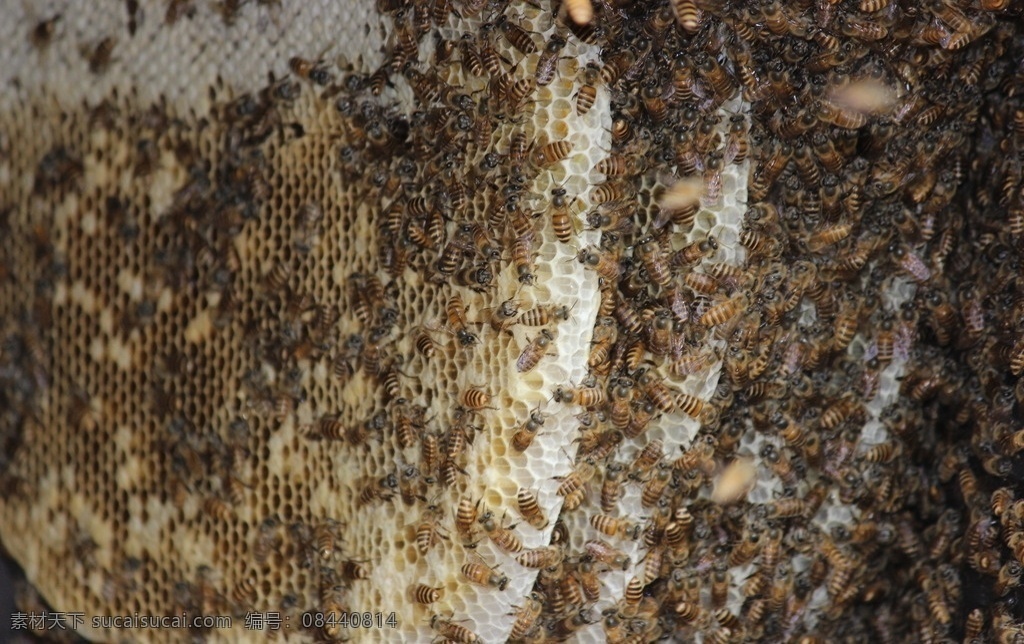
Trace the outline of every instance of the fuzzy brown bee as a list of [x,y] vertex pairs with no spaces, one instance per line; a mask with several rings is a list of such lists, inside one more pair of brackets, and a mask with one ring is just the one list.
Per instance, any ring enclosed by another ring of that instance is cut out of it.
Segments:
[[546,306],[539,306],[524,312],[520,316],[518,322],[526,326],[546,326],[556,320],[567,321],[572,307],[563,305],[558,307]]
[[578,405],[586,407],[593,407],[601,405],[605,400],[605,393],[603,389],[591,387],[571,387],[567,388],[557,387],[554,392],[554,400],[561,403]]
[[[588,63],[583,69],[581,73],[581,86],[576,95],[575,99],[576,111],[579,116],[583,116],[587,114],[593,106],[596,100],[597,92],[596,85],[600,77],[600,68],[592,63]],[[583,0],[589,4],[589,0]]]
[[533,569],[548,568],[555,566],[562,561],[564,554],[560,546],[555,545],[525,550],[516,554],[515,558],[518,563],[524,567]]
[[507,586],[509,582],[509,578],[503,574],[497,573],[492,569],[481,563],[468,563],[462,565],[461,570],[464,577],[474,584],[486,587],[493,587],[503,591]]
[[640,258],[653,282],[662,287],[667,287],[672,278],[672,275],[669,270],[668,265],[657,242],[652,239],[647,239],[641,241],[637,249]]
[[[483,644],[484,640],[478,635],[466,627],[436,614],[432,616],[430,623],[433,630],[441,636],[455,642],[466,644]],[[465,574],[465,568],[472,564],[466,564],[463,568]]]
[[852,225],[847,223],[831,226],[815,232],[808,238],[807,245],[809,250],[816,253],[846,238],[852,230]]
[[516,362],[516,370],[521,373],[531,371],[539,362],[554,339],[550,331],[546,329],[542,329],[539,335],[530,341],[519,357]]
[[575,233],[575,227],[564,189],[558,188],[552,190],[551,207],[551,215],[552,223],[557,239],[563,243],[570,243]]
[[415,532],[415,538],[417,549],[420,553],[424,555],[442,539],[446,538],[443,532],[439,520],[439,510],[436,505],[432,505],[428,509],[420,523],[417,526]]
[[555,478],[561,481],[557,491],[558,496],[567,497],[572,494],[578,492],[582,492],[585,484],[593,477],[597,470],[597,467],[592,459],[588,459],[580,463],[577,463],[571,472],[565,476]]
[[503,527],[496,521],[488,510],[479,520],[488,536],[495,545],[502,550],[509,553],[517,553],[523,550],[522,542],[512,529]]
[[462,497],[458,505],[455,520],[456,529],[462,538],[472,538],[473,534],[473,529],[477,520],[477,514],[479,506],[479,501],[475,502],[468,497]]
[[289,59],[289,67],[296,76],[309,81],[320,86],[325,86],[329,84],[333,81],[333,75],[327,69],[323,61],[310,61],[296,56]]
[[469,410],[477,411],[488,408],[492,400],[492,396],[481,389],[475,387],[471,387],[460,392],[458,400],[460,405]]
[[281,522],[275,515],[262,521],[258,529],[258,535],[253,548],[254,557],[258,563],[262,564],[268,559],[272,551],[276,550],[281,545],[282,541],[279,531]]
[[314,531],[314,539],[317,552],[322,560],[326,561],[330,561],[335,551],[335,534],[336,526],[329,522],[324,522],[317,525]]
[[443,587],[432,587],[419,583],[411,587],[410,591],[410,595],[413,601],[425,605],[434,603],[440,600],[443,592]]
[[604,514],[597,514],[590,517],[590,522],[593,527],[607,536],[617,536],[634,540],[638,539],[642,526],[624,519],[615,518]]
[[677,20],[680,26],[685,31],[692,34],[700,30],[703,20],[703,13],[698,7],[697,3],[693,0],[672,0],[670,4]]
[[740,293],[713,306],[703,313],[700,319],[701,324],[708,327],[721,325],[729,321],[745,309],[749,303],[749,298],[746,293]]
[[524,452],[531,445],[539,430],[544,425],[544,415],[538,411],[534,411],[526,422],[516,431],[511,440],[512,448],[518,452]]
[[591,0],[564,0],[565,9],[569,16],[576,25],[584,26],[590,24],[594,15],[594,10]]
[[554,34],[550,39],[538,59],[535,71],[535,78],[537,86],[546,86],[550,84],[554,78],[556,72],[560,53],[566,43],[565,39]]
[[664,413],[670,413],[674,410],[676,405],[671,392],[652,372],[645,372],[639,378],[637,382],[646,395],[657,408]]
[[485,309],[485,312],[490,311],[489,319],[491,328],[496,331],[504,331],[510,326],[515,323],[515,318],[519,313],[519,306],[518,302],[512,299],[508,299],[492,309]]
[[631,562],[630,558],[621,551],[613,547],[605,541],[597,539],[590,539],[585,544],[585,549],[592,559],[596,561],[618,569],[625,570],[630,566]]
[[617,463],[612,462],[607,465],[604,471],[604,478],[601,490],[601,499],[600,503],[602,510],[607,513],[613,511],[618,502],[622,487],[624,469],[622,465]]
[[531,154],[531,160],[537,167],[544,168],[559,162],[567,158],[572,152],[574,146],[572,142],[565,140],[548,143],[534,150]]
[[536,493],[524,488],[520,488],[517,493],[517,506],[521,515],[532,526],[538,529],[542,529],[547,526],[548,522],[544,515],[543,509],[539,505]]

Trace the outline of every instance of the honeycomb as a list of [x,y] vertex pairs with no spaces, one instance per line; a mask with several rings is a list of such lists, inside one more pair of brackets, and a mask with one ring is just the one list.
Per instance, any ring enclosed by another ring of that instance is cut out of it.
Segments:
[[[1024,504],[1014,498],[1024,446],[1020,285],[1022,86],[1020,11],[1003,0],[908,2],[595,2],[593,23],[579,26],[558,3],[458,0],[329,3],[109,1],[87,8],[53,2],[1,9],[0,246],[0,539],[38,592],[22,604],[101,615],[231,615],[233,628],[78,629],[89,640],[504,641],[1010,641],[1024,632],[1020,598]],[[395,627],[349,630],[317,619],[340,611],[395,613]],[[246,630],[242,619],[252,611],[281,613],[285,629]]]
[[[72,517],[55,520],[37,501],[4,507],[19,531],[4,542],[14,554],[30,549],[24,525],[45,525],[52,538],[35,565],[22,558],[31,579],[57,575],[60,587],[39,586],[52,606],[87,604],[91,614],[209,614],[242,616],[249,611],[280,611],[299,632],[304,612],[340,606],[352,611],[393,609],[404,636],[430,638],[432,616],[473,615],[473,629],[489,639],[509,629],[511,607],[530,592],[532,573],[509,574],[508,589],[475,588],[460,570],[467,564],[512,571],[518,563],[485,539],[476,521],[468,535],[454,534],[450,509],[469,498],[505,524],[516,518],[518,489],[538,490],[543,514],[558,515],[552,477],[568,469],[570,409],[545,410],[556,384],[583,379],[596,283],[549,230],[529,220],[538,287],[520,279],[509,257],[487,256],[459,271],[460,284],[448,284],[438,262],[448,246],[467,256],[465,226],[485,227],[499,194],[461,186],[463,204],[441,204],[441,181],[417,196],[408,185],[407,163],[421,176],[436,171],[410,153],[374,169],[387,183],[365,189],[343,157],[350,145],[367,136],[365,112],[347,113],[336,90],[320,91],[312,73],[244,92],[253,79],[282,69],[250,63],[269,55],[225,49],[225,65],[246,82],[198,73],[179,82],[147,113],[136,107],[156,98],[127,87],[92,85],[59,100],[89,104],[43,141],[23,140],[12,122],[10,145],[25,152],[10,175],[40,178],[36,184],[10,188],[19,214],[8,221],[15,229],[54,228],[44,260],[62,264],[53,285],[46,387],[71,393],[21,435],[22,449],[33,451],[50,442],[42,428],[71,421],[81,441],[17,465],[14,477],[65,495],[93,489],[96,498],[77,498]],[[514,122],[491,138],[508,142],[514,135],[570,142],[576,152],[536,174],[524,188],[543,196],[558,188],[580,194],[574,205],[586,205],[586,176],[606,145],[607,98],[602,91],[587,116],[571,110],[573,65],[598,53],[581,43],[561,79],[538,91],[527,122]],[[388,208],[396,203],[432,200],[441,229],[405,267],[387,258]],[[270,46],[306,52],[324,48],[288,40],[308,25],[343,22],[342,17],[272,5],[241,13],[227,28],[246,34],[282,31]],[[114,47],[118,57],[100,77],[153,88],[145,51]],[[409,118],[419,85],[399,82],[385,91],[390,118]],[[112,28],[70,19],[59,24],[61,39],[37,55],[56,55],[55,46]],[[546,325],[491,325],[506,299],[523,313],[552,318]],[[510,445],[512,437],[540,408],[545,427],[522,455]],[[515,370],[520,354],[544,330],[553,340],[524,373]],[[523,548],[546,545],[553,523],[541,530],[519,523]],[[439,589],[441,599],[428,607],[409,600],[420,583]],[[488,87],[453,64],[448,72],[470,94]],[[68,545],[105,556],[68,570]],[[80,178],[60,168],[62,186],[46,184],[50,163],[82,166]],[[480,22],[451,20],[440,27],[454,41]],[[166,42],[180,27],[148,22],[171,51],[190,46]],[[422,524],[436,525],[436,544],[421,549],[416,539]],[[212,638],[264,637],[239,628],[213,631]],[[371,44],[360,34],[343,53],[354,59]],[[65,372],[70,356],[88,354],[89,366]],[[52,480],[45,464],[69,461],[68,469]],[[443,461],[427,466],[426,444],[433,442]],[[103,640],[123,635],[84,629],[82,635]],[[482,267],[489,274],[486,290],[473,281]],[[543,197],[529,205],[543,214],[551,205]],[[215,393],[201,386],[211,376],[221,383]],[[199,29],[187,37],[200,43],[210,36]],[[40,218],[51,209],[63,212],[51,223]],[[182,28],[204,22],[199,15],[183,21]],[[150,632],[126,632],[130,637],[160,637]],[[17,32],[35,23],[24,15]]]

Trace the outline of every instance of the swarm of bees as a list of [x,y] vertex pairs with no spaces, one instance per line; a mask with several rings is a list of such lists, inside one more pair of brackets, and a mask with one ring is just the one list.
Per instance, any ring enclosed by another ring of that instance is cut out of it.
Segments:
[[[416,579],[400,588],[409,630],[454,641],[691,641],[1013,641],[1024,634],[1020,589],[1024,557],[1024,504],[1018,485],[1024,441],[1024,284],[1020,279],[1024,229],[1024,42],[1020,9],[995,0],[796,2],[566,0],[560,9],[504,0],[381,0],[384,59],[369,69],[305,52],[282,52],[280,71],[263,90],[219,101],[203,128],[152,108],[139,117],[120,104],[95,106],[74,129],[128,130],[130,159],[117,171],[143,187],[172,158],[182,178],[159,214],[135,194],[88,195],[103,243],[55,238],[34,214],[85,190],[97,143],[65,133],[26,159],[24,193],[0,194],[0,226],[21,242],[0,248],[2,490],[17,503],[35,497],[42,459],[20,458],[49,425],[74,430],[76,451],[112,464],[118,406],[131,397],[154,453],[149,495],[253,570],[200,564],[165,582],[174,608],[204,613],[282,610],[295,616],[371,609],[358,603],[375,574],[399,573],[375,552],[394,542]],[[102,367],[54,368],[84,329],[143,347],[147,367],[125,394],[104,396]],[[536,115],[558,100],[566,118],[595,119],[598,104],[609,105],[607,140],[582,192],[561,183],[587,154],[581,137],[537,125]],[[297,490],[262,463],[285,442],[329,488],[350,490],[336,514],[311,493],[287,513],[268,504]],[[500,492],[477,485],[493,451],[524,471],[542,460],[568,409],[574,426],[565,469],[543,481],[503,480]],[[584,378],[551,384],[547,369],[571,358],[558,350],[576,320],[593,318]],[[598,286],[592,303],[550,296],[552,247]],[[108,614],[136,591],[145,562],[125,557],[103,575]],[[92,75],[110,74],[126,36],[110,35],[79,47]],[[276,164],[303,145],[318,151],[316,179],[295,178]],[[409,515],[402,534],[352,538],[369,516]],[[44,56],[63,29],[59,13],[35,24],[26,40]],[[448,610],[480,601],[511,606],[501,635],[478,614]],[[253,580],[282,565],[303,573],[287,596]],[[82,469],[77,485],[120,500],[120,482]],[[544,382],[542,396],[524,406],[507,392],[510,382]],[[66,555],[95,562],[96,539],[76,532]],[[336,641],[348,636],[338,625],[303,621],[308,637]],[[89,289],[111,293],[113,324],[88,307]],[[192,2],[168,2],[166,24],[192,18]],[[103,246],[130,248],[130,272],[101,251]],[[336,181],[351,191],[343,208],[322,188]],[[227,23],[244,7],[231,1],[222,8]],[[202,131],[217,129],[216,155]]]

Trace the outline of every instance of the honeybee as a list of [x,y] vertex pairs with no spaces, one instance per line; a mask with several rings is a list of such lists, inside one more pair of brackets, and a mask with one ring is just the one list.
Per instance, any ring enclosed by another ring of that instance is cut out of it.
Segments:
[[641,492],[641,505],[646,508],[654,506],[662,496],[666,487],[672,479],[673,475],[672,469],[667,464],[661,463],[656,474],[645,482]]
[[474,411],[491,408],[489,406],[492,400],[492,396],[481,389],[476,387],[470,387],[460,392],[458,400],[460,405],[469,410]]
[[783,481],[786,486],[795,487],[798,481],[797,474],[789,457],[785,449],[780,450],[770,443],[766,443],[762,448],[760,454],[761,458],[767,462],[775,474]]
[[721,325],[731,320],[747,308],[750,300],[746,292],[740,292],[726,300],[714,305],[705,311],[700,318],[700,324],[709,327]]
[[279,533],[279,529],[281,524],[280,520],[276,515],[267,518],[262,521],[258,529],[258,534],[253,549],[254,557],[258,563],[263,564],[269,557],[272,551],[280,547],[282,543],[282,539]]
[[714,236],[709,235],[705,239],[694,242],[674,252],[671,258],[671,264],[676,267],[688,267],[712,256],[718,250],[719,246],[717,240]]
[[985,619],[983,611],[979,608],[975,608],[967,615],[964,630],[964,642],[972,642],[979,641],[985,626]]
[[590,522],[593,527],[607,536],[617,536],[634,540],[638,540],[642,527],[640,524],[631,522],[627,520],[615,518],[604,514],[597,514],[590,517]]
[[441,439],[440,434],[434,431],[424,433],[421,437],[421,460],[422,468],[427,476],[432,476],[441,464]]
[[657,124],[663,123],[668,118],[669,112],[669,107],[662,96],[662,89],[657,84],[655,79],[651,78],[641,91],[641,97],[645,108],[652,121]]
[[492,329],[499,332],[505,330],[515,323],[515,318],[519,313],[519,302],[513,299],[507,299],[502,302],[496,307],[484,309],[484,313],[489,315],[489,322]]
[[645,431],[654,415],[656,408],[654,404],[648,400],[635,406],[629,423],[624,431],[624,435],[629,438],[635,438]]
[[526,600],[523,606],[518,607],[514,614],[515,619],[509,634],[509,639],[514,640],[518,640],[525,637],[534,630],[544,606],[538,593],[533,592]]
[[521,373],[531,371],[545,354],[546,350],[553,341],[553,335],[546,329],[541,329],[540,334],[530,341],[517,360],[516,365],[517,371]]
[[436,504],[429,505],[423,518],[416,527],[415,536],[417,550],[424,555],[435,545],[442,539],[447,539],[440,524],[441,510]]
[[526,326],[546,326],[553,321],[557,320],[568,321],[570,312],[573,307],[562,305],[560,306],[539,306],[524,312],[520,316],[518,322]]
[[705,186],[702,179],[694,177],[680,179],[661,195],[658,201],[658,205],[664,215],[660,215],[658,220],[663,226],[670,218],[679,225],[684,226],[687,219],[692,221],[691,211],[694,215],[705,193]]
[[703,13],[694,0],[671,0],[670,5],[678,23],[688,33],[693,34],[700,31],[703,21]]
[[663,442],[660,438],[651,441],[641,450],[637,454],[631,466],[630,479],[639,480],[661,461],[663,457]]
[[1006,512],[1009,507],[1013,502],[1014,498],[1013,492],[1008,488],[1002,487],[995,490],[991,496],[991,511],[997,518],[1001,518]]
[[600,503],[602,510],[607,513],[612,512],[615,508],[618,502],[622,487],[624,467],[620,464],[615,462],[610,462],[605,468],[604,473],[604,477],[601,490],[601,499]]
[[599,562],[618,569],[625,570],[629,568],[631,561],[629,557],[603,540],[595,539],[590,539],[585,544],[586,552],[593,561]]
[[730,584],[729,566],[724,560],[717,560],[713,566],[713,571],[711,577],[711,606],[717,610],[724,608],[726,601]]
[[316,550],[322,560],[329,561],[335,552],[336,535],[339,525],[337,521],[332,519],[328,519],[315,526],[313,534],[313,538]]
[[375,502],[381,502],[389,500],[393,497],[398,486],[398,481],[396,476],[392,473],[375,481],[371,480],[363,485],[358,496],[358,506],[363,507]]
[[548,522],[544,514],[543,510],[539,505],[536,493],[525,488],[520,488],[517,493],[517,504],[520,513],[527,522],[532,526],[538,529],[542,529],[547,526]]
[[611,424],[618,429],[624,429],[629,425],[630,419],[631,401],[633,390],[633,381],[627,378],[615,378],[608,386],[608,391],[611,402],[611,408],[608,415],[611,419]]
[[553,395],[555,401],[561,403],[579,405],[585,407],[596,407],[602,405],[605,400],[605,392],[602,388],[581,386],[583,387],[570,387],[566,388],[560,387],[556,388]]
[[237,605],[245,607],[251,607],[257,599],[257,589],[252,578],[243,578],[234,585],[231,591],[230,596],[233,602]]
[[453,425],[448,431],[446,440],[445,453],[445,458],[441,465],[440,473],[445,485],[450,487],[456,483],[457,475],[462,469],[458,466],[458,460],[465,448],[467,442],[465,433],[462,427],[458,425]]
[[518,237],[513,241],[512,254],[512,258],[518,275],[518,279],[521,284],[532,284],[536,279],[533,270],[533,255],[531,242],[528,238],[522,237]]
[[421,583],[417,583],[410,587],[410,596],[413,602],[428,605],[436,602],[442,597],[443,587],[431,587]]
[[320,86],[325,86],[329,84],[333,81],[333,76],[327,69],[324,61],[310,61],[296,56],[289,59],[289,67],[296,76],[309,81]]
[[525,100],[534,90],[536,86],[536,81],[532,78],[523,78],[513,81],[511,79],[511,75],[508,75],[508,84],[506,88],[504,97],[507,101],[506,105],[508,106],[513,114],[518,113],[519,109],[524,105]]
[[475,502],[467,496],[460,499],[456,514],[456,531],[465,539],[471,539],[477,519],[478,510],[480,502]]
[[[484,640],[478,635],[474,633],[467,628],[435,613],[431,619],[431,628],[441,636],[455,642],[466,644],[483,644]],[[488,570],[485,566],[483,570]]]
[[616,177],[634,174],[639,169],[637,160],[632,157],[617,154],[613,154],[599,160],[594,166],[594,170],[599,173],[603,174],[607,177]]
[[[581,86],[575,97],[576,112],[579,116],[583,116],[589,112],[595,101],[597,92],[596,87],[597,83],[600,78],[600,69],[596,64],[591,62],[584,67],[581,72]],[[589,4],[589,0],[583,0]]]
[[543,547],[525,550],[518,553],[515,557],[516,561],[524,567],[533,569],[550,568],[558,565],[564,557],[564,553],[561,547],[557,545],[552,545]]
[[446,311],[448,327],[451,332],[455,334],[463,346],[468,346],[476,343],[480,340],[473,334],[469,333],[467,329],[466,308],[460,294],[454,293],[446,304]]
[[567,244],[571,242],[575,232],[575,226],[566,196],[565,190],[561,188],[552,189],[551,208],[551,218],[556,237],[560,241]]
[[657,408],[664,413],[671,413],[675,408],[675,403],[669,389],[655,376],[653,372],[648,371],[641,374],[637,381],[644,393]]
[[730,117],[730,123],[723,160],[726,165],[733,163],[738,164],[742,164],[747,158],[749,151],[749,142],[746,123],[746,118],[742,115],[734,115]]
[[655,283],[664,288],[671,282],[672,275],[665,260],[662,252],[657,242],[651,238],[646,238],[638,243],[637,252],[642,262],[650,277]]
[[509,553],[517,553],[523,550],[522,542],[513,530],[515,526],[508,528],[502,527],[499,523],[495,521],[491,512],[487,511],[479,520],[485,531],[494,544],[502,550]]
[[697,354],[685,354],[680,356],[671,362],[669,366],[669,371],[674,375],[680,377],[685,377],[702,371],[710,367],[717,359],[715,354],[711,352],[706,352]]
[[844,223],[827,227],[812,234],[807,241],[807,246],[810,251],[814,253],[818,253],[827,247],[835,244],[844,239],[849,235],[853,228],[852,224],[848,223]]
[[590,354],[588,358],[588,366],[593,370],[600,370],[601,366],[607,364],[611,350],[615,343],[617,338],[617,329],[614,324],[614,321],[609,318],[601,318],[595,327]]
[[538,148],[531,153],[531,160],[536,167],[544,168],[559,162],[567,158],[573,150],[574,146],[572,142],[565,140],[548,143]]
[[790,497],[773,500],[769,505],[769,516],[776,518],[788,518],[800,516],[806,516],[808,509],[808,505],[804,500]]
[[727,505],[738,501],[745,497],[754,484],[756,479],[757,469],[752,459],[748,458],[736,458],[722,472],[716,480],[712,493],[712,500],[721,505]]
[[461,570],[462,574],[472,583],[482,586],[496,588],[501,591],[505,590],[509,582],[509,578],[505,575],[496,572],[491,568],[481,563],[473,563],[462,564]]
[[566,43],[565,39],[557,35],[553,35],[538,59],[535,71],[535,78],[537,86],[545,86],[551,83],[557,70],[557,63],[559,58],[559,54]]
[[585,484],[593,477],[597,470],[594,459],[588,458],[581,462],[576,464],[573,469],[567,476],[555,477],[560,483],[556,493],[560,496],[567,497],[572,494],[578,492],[582,492]]
[[845,395],[826,409],[821,416],[820,425],[823,429],[833,429],[855,413],[861,406],[859,402],[851,395]]
[[674,612],[677,618],[685,623],[695,623],[699,624],[705,622],[707,614],[699,604],[689,601],[683,601],[676,604],[674,608]]
[[233,511],[230,505],[220,498],[216,496],[210,496],[205,499],[203,505],[203,511],[210,516],[219,521],[227,521],[231,519],[233,515]]
[[564,5],[569,16],[576,25],[585,26],[590,24],[593,18],[594,12],[591,0],[564,0]]
[[531,445],[539,430],[543,425],[545,421],[545,415],[538,411],[533,411],[527,421],[516,431],[511,440],[512,448],[519,452],[523,452]]

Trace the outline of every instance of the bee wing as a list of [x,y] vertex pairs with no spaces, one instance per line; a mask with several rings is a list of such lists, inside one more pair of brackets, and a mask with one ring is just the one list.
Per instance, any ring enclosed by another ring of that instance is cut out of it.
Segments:
[[530,356],[529,351],[530,347],[527,347],[520,355],[516,362],[516,367],[518,372],[522,373],[522,372],[530,370],[533,366],[529,364],[530,362]]
[[730,165],[734,159],[736,159],[741,150],[740,139],[736,136],[730,135],[727,140],[724,153],[723,160],[724,167]]

